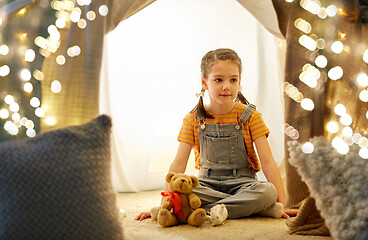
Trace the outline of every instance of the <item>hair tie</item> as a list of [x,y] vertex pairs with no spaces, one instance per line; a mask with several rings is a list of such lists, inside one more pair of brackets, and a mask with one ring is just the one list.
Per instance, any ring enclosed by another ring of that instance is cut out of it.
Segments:
[[201,93],[195,93],[196,97],[204,97],[204,91],[199,92]]

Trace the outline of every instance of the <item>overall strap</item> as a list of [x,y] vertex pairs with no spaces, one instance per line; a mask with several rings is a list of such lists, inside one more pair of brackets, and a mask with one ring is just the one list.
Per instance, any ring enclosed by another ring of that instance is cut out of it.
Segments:
[[252,104],[249,104],[243,112],[240,118],[240,122],[246,122],[249,117],[254,110],[255,110],[256,106]]

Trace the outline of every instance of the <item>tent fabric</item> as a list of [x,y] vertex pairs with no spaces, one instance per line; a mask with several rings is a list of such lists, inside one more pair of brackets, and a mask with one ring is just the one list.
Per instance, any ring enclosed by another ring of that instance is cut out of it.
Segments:
[[[295,1],[288,3],[282,0],[273,0],[277,14],[281,31],[285,36],[287,44],[285,70],[285,82],[292,85],[300,91],[303,95],[312,99],[315,105],[312,112],[304,111],[298,103],[285,94],[285,123],[297,128],[300,136],[298,141],[305,142],[315,136],[323,136],[330,141],[338,135],[327,131],[324,126],[331,120],[338,122],[339,118],[334,112],[334,107],[338,104],[344,104],[353,121],[351,125],[354,132],[365,134],[367,104],[358,99],[359,92],[363,89],[356,84],[357,74],[366,70],[366,63],[362,61],[363,50],[361,43],[366,43],[367,35],[367,27],[365,23],[366,3],[362,1],[335,1],[334,3],[339,10],[338,14],[334,17],[324,19],[312,14],[301,7],[301,1]],[[301,212],[298,217],[290,220],[288,225],[291,233],[313,235],[326,235],[326,229],[321,220],[322,218],[316,210],[314,199],[310,197],[308,186],[303,182],[296,169],[287,160],[285,164],[287,179],[287,206],[293,206],[303,201]],[[326,69],[321,69],[321,76],[318,88],[314,89],[307,87],[298,77],[306,63],[314,64],[313,60],[321,53],[328,58],[328,67],[341,66],[344,71],[342,78],[335,81],[330,80]],[[303,33],[294,26],[296,18],[301,18],[309,22],[312,26],[312,32],[318,38],[325,40],[326,46],[318,51],[309,51],[298,43],[299,38]],[[337,54],[328,49],[332,45],[328,42],[342,41],[346,48],[342,53]],[[289,153],[285,146],[285,159],[289,160]],[[285,138],[285,145],[291,139]]]
[[[42,106],[47,108],[47,115],[56,121],[54,125],[50,125],[44,117],[41,122],[41,130],[44,131],[72,125],[78,125],[86,123],[99,114],[99,100],[100,74],[102,59],[104,35],[112,30],[122,21],[152,3],[154,0],[131,0],[127,1],[113,0],[107,1],[94,1],[89,5],[80,7],[83,15],[92,10],[97,13],[96,19],[92,21],[88,21],[84,29],[79,28],[76,24],[72,24],[64,28],[59,30],[61,37],[61,45],[55,53],[45,59],[42,69],[44,76],[42,83]],[[57,64],[56,57],[60,55],[66,55],[68,48],[78,44],[82,50],[80,55],[73,58],[69,58],[64,65]],[[52,92],[50,87],[53,80],[62,80],[62,91],[56,94]],[[98,15],[99,7],[104,4],[108,7],[108,14],[105,16]]]

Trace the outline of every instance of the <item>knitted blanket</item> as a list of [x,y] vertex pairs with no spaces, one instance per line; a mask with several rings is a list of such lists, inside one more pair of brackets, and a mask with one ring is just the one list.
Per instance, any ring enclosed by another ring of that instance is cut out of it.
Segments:
[[340,154],[332,147],[330,142],[326,141],[323,137],[314,137],[310,141],[314,146],[314,151],[309,154],[303,153],[302,148],[303,144],[296,141],[292,141],[288,143],[290,155],[289,162],[296,167],[303,180],[307,185],[310,191],[311,196],[315,199],[316,206],[320,212],[321,216],[325,219],[325,223],[334,239],[340,240],[361,240],[368,239],[368,160],[360,158],[359,153],[360,148],[356,145],[350,146],[350,151],[345,155]]

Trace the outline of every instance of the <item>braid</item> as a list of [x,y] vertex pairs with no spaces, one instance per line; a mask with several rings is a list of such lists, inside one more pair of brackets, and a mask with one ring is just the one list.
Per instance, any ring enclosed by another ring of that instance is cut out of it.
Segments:
[[[205,110],[203,102],[203,96],[200,96],[199,99],[198,103],[195,107],[191,112],[192,113],[196,112],[197,113],[197,117],[200,117],[213,119],[214,117],[209,113]],[[205,92],[205,91],[202,87],[201,94]]]
[[241,102],[241,103],[249,105],[250,104],[249,102],[244,96],[241,92],[240,90],[237,95],[237,99],[236,97],[235,102]]

